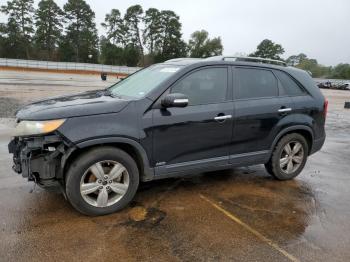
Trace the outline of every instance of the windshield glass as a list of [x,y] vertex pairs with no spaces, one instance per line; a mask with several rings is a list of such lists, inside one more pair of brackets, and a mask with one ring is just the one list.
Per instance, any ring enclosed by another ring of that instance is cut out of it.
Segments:
[[158,85],[176,72],[181,68],[180,66],[162,65],[154,65],[139,71],[110,87],[109,91],[110,91],[112,95],[121,96],[127,96],[129,97],[140,98],[144,96],[154,89]]

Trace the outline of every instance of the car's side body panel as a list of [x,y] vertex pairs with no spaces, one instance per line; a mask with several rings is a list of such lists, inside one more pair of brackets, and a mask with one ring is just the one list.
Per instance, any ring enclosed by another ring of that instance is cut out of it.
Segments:
[[191,106],[184,108],[154,109],[153,114],[153,151],[154,165],[158,166],[166,164],[173,164],[209,158],[228,156],[229,146],[232,135],[232,118],[228,119],[221,123],[214,119],[218,114],[223,114],[232,116],[233,112],[233,106],[232,102],[225,102],[227,103]]
[[267,150],[271,144],[272,140],[280,130],[288,126],[293,118],[291,115],[282,115],[277,111],[283,106],[289,106],[290,102],[288,101],[284,103],[277,97],[273,98],[254,99],[235,101],[234,103],[236,115],[235,114],[234,133],[230,149],[230,154],[237,154],[246,153],[264,150]]
[[130,138],[138,141],[139,137],[137,113],[135,109],[135,102],[130,102],[121,112],[117,113],[111,113],[88,116],[76,117],[68,118],[64,124],[57,130],[70,141],[75,144],[88,140],[92,139],[105,137],[112,136],[116,136]]

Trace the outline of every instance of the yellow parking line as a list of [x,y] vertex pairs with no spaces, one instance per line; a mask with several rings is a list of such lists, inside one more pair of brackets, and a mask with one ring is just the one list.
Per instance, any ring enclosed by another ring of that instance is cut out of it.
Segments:
[[215,208],[221,212],[230,219],[240,225],[253,234],[261,240],[282,254],[289,259],[294,262],[299,262],[300,260],[295,257],[287,252],[287,251],[283,249],[277,244],[271,240],[267,238],[254,229],[250,226],[245,223],[228,211],[223,208],[222,207],[206,197],[200,193],[200,197],[206,201],[210,204]]

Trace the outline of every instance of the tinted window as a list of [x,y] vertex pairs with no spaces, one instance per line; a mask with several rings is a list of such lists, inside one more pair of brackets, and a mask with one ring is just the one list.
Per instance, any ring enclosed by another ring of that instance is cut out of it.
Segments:
[[238,68],[238,82],[237,98],[252,98],[269,97],[278,96],[278,91],[277,80],[271,71],[266,70],[242,68]]
[[305,91],[289,76],[285,73],[280,71],[277,71],[275,72],[280,81],[282,85],[281,90],[282,88],[281,93],[284,94],[296,96],[297,95],[301,95],[305,94]]
[[181,93],[187,95],[189,99],[189,105],[193,105],[214,103],[218,103],[226,100],[227,86],[227,68],[206,68],[192,73],[181,80],[174,85],[171,90],[171,93]]

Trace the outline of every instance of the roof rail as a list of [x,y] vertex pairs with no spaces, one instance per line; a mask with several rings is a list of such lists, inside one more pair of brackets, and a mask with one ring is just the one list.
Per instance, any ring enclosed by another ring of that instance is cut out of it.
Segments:
[[191,61],[202,60],[202,58],[176,58],[168,60],[164,61],[166,62],[174,62],[187,61]]
[[262,63],[273,64],[278,65],[287,66],[287,63],[283,61],[279,60],[270,59],[257,57],[250,57],[232,56],[214,56],[212,57],[206,58],[206,60],[217,61],[223,61],[227,60],[234,59],[234,61],[240,61],[253,62]]

